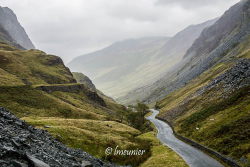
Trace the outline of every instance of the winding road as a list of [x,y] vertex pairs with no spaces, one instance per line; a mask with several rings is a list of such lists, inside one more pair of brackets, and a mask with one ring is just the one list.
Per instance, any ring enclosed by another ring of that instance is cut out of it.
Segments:
[[146,118],[153,123],[156,127],[158,131],[157,137],[163,144],[168,146],[169,147],[182,157],[190,167],[222,167],[224,166],[211,157],[197,149],[183,142],[175,137],[171,128],[168,124],[162,121],[155,118],[155,117],[159,112],[159,111],[152,109],[150,110],[154,113],[150,116]]

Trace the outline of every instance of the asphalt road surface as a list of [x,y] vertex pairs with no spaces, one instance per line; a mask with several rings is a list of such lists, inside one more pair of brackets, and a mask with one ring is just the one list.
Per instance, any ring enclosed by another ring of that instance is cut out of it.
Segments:
[[216,160],[192,146],[185,143],[175,137],[171,128],[168,124],[162,121],[155,118],[155,117],[159,112],[159,111],[152,109],[150,110],[154,113],[150,116],[146,118],[149,120],[155,125],[158,130],[157,138],[165,145],[166,145],[173,150],[183,158],[190,167],[223,167],[223,165],[221,164]]

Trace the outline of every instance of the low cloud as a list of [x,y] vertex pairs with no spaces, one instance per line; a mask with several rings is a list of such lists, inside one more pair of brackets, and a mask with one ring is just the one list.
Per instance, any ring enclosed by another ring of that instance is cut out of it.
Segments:
[[228,8],[240,0],[188,0],[110,0],[106,1],[102,0],[74,0],[70,1],[66,0],[21,0],[1,0],[1,6],[8,6],[16,13],[19,20],[38,49],[40,49],[52,54],[55,54],[63,58],[66,63],[75,57],[104,47],[114,42],[129,38],[137,38],[147,36],[171,36],[182,29],[191,24],[195,24],[220,16]]
[[228,1],[222,0],[157,0],[155,4],[158,5],[173,5],[180,6],[187,9],[201,8],[206,7],[213,7],[221,5],[223,5],[219,7],[222,7],[228,4],[232,4],[235,3],[235,0],[226,0]]

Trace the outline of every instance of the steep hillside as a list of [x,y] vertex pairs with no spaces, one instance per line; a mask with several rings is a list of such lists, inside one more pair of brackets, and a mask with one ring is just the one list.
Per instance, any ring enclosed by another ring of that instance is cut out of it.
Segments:
[[2,77],[5,77],[5,75],[1,75],[1,82],[0,85],[6,85],[4,84],[11,85],[12,83],[12,79],[18,79],[19,85],[44,84],[51,84],[76,83],[76,82],[68,68],[65,67],[61,58],[52,55],[48,55],[42,51],[36,50],[20,50],[2,43],[0,46],[0,67],[2,72],[3,69],[6,74],[14,76],[12,77],[6,77],[4,80]]
[[[141,88],[142,91],[149,92],[145,97],[139,100],[141,100],[149,103],[154,102],[162,98],[171,92],[183,86],[187,83],[192,79],[196,77],[208,69],[212,66],[217,63],[228,61],[234,58],[238,54],[240,54],[239,48],[242,43],[247,43],[249,40],[250,23],[249,22],[250,17],[249,8],[249,1],[242,1],[237,4],[224,13],[224,15],[213,25],[203,30],[199,38],[195,41],[191,47],[187,52],[182,61],[175,66],[172,70],[159,80],[153,84],[145,88]],[[244,44],[246,45],[245,49],[248,50],[248,45]]]
[[144,82],[148,82],[157,77],[155,72],[161,70],[161,68],[157,66],[161,62],[157,59],[155,57],[160,48],[167,42],[169,38],[165,37],[147,37],[149,38],[134,39],[130,39],[114,43],[110,46],[101,50],[85,55],[76,58],[68,64],[72,71],[82,72],[91,78],[97,87],[106,94],[113,97],[117,97],[123,95],[127,91],[137,87],[139,85],[144,84]]
[[0,25],[0,38],[1,42],[10,42],[14,41],[7,31]]
[[212,26],[204,30],[201,35],[194,43],[185,56],[184,63],[180,65],[177,74],[169,75],[169,80],[159,84],[165,83],[164,89],[158,88],[154,95],[154,99],[161,99],[156,94],[168,94],[164,99],[157,102],[156,106],[161,112],[159,117],[165,120],[173,125],[177,133],[180,134],[230,157],[243,166],[250,166],[250,156],[249,152],[250,146],[249,140],[250,136],[249,112],[250,96],[249,97],[250,89],[250,34],[250,1],[242,1],[232,7]]
[[[161,73],[160,77],[164,76],[165,73],[173,68],[175,64],[179,63],[182,59],[186,52],[191,46],[194,41],[198,38],[203,29],[213,24],[217,19],[213,19],[197,25],[192,25],[179,32],[165,43],[163,47],[159,49],[159,50],[155,57],[159,62],[158,64],[154,64],[157,66],[157,71],[147,71],[153,74],[158,73],[156,74]],[[152,83],[146,82],[141,85],[138,85],[137,88],[129,92],[124,96],[118,98],[117,101],[118,101],[124,104],[130,104],[134,103],[138,100],[140,100],[144,98],[142,97],[148,96],[151,92],[146,90],[153,82],[154,81],[150,82]],[[157,81],[157,78],[153,78],[156,79]],[[145,76],[140,76],[143,77]]]
[[215,65],[209,70],[197,77],[184,87],[173,92],[161,101],[157,103],[157,106],[161,112],[159,116],[160,118],[170,122],[178,133],[193,140],[228,156],[244,166],[248,166],[250,163],[250,156],[249,152],[250,146],[249,140],[250,134],[249,123],[250,119],[250,115],[249,111],[250,107],[250,56],[250,52],[239,55],[240,59],[236,63],[232,62],[225,62]]
[[5,29],[9,34],[14,41],[18,44],[24,48],[29,49],[33,49],[35,48],[28,36],[23,27],[22,27],[13,11],[7,7],[1,7],[0,5],[0,23],[1,27]]
[[62,144],[49,135],[46,131],[34,128],[23,121],[17,118],[4,108],[0,108],[0,125],[1,132],[0,151],[1,149],[0,160],[1,158],[0,165],[2,167],[8,167],[12,166],[23,167],[27,166],[46,167],[52,166],[55,167],[84,166],[93,166],[98,167],[107,166],[116,166],[104,162],[99,159],[95,158],[87,153],[80,150],[75,150],[67,147]]
[[129,126],[125,117],[126,108],[112,101],[112,102],[99,96],[97,92],[91,90],[83,84],[76,83],[76,82],[68,68],[64,66],[63,62],[59,57],[47,54],[41,51],[35,50],[20,50],[6,44],[0,43],[0,106],[4,107],[8,109],[17,116],[38,127],[46,129],[55,137],[67,145],[76,148],[80,148],[88,152],[97,157],[104,159],[114,159],[111,154],[108,158],[105,154],[105,149],[110,146],[115,148],[116,145],[126,148],[144,148],[149,151],[144,156],[133,159],[128,157],[117,158],[114,161],[118,163],[129,164],[137,164],[145,160],[150,154],[150,146],[146,140],[136,139],[135,136],[141,135],[141,132]]
[[95,92],[95,93],[103,99],[107,105],[108,106],[113,109],[122,111],[123,109],[124,111],[125,107],[119,104],[113,99],[111,97],[107,96],[99,90],[97,89],[96,88],[92,81],[85,75],[81,73],[74,72],[72,73],[77,82],[78,83],[82,84],[91,91]]
[[9,44],[10,45],[14,46],[20,49],[23,49],[23,47],[16,43],[16,42],[9,34],[0,24],[0,42]]
[[89,88],[90,90],[95,91],[96,91],[96,88],[92,81],[85,75],[82,73],[72,72],[74,73],[72,73],[77,82],[82,84]]
[[182,59],[186,52],[192,45],[195,40],[199,37],[201,33],[205,28],[210,26],[214,24],[218,19],[216,18],[217,19],[210,20],[200,24],[195,25],[191,25],[179,32],[171,38],[168,41],[160,50],[158,54],[157,53],[158,58],[169,59],[171,59],[172,62],[166,62],[167,66],[169,64],[171,64],[170,67],[177,63]]

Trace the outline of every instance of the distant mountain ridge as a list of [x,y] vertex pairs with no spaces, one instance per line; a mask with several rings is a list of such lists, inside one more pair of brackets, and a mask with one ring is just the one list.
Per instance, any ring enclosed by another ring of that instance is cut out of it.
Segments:
[[203,30],[201,34],[186,53],[182,61],[168,74],[147,88],[142,91],[151,91],[148,95],[144,97],[143,101],[150,103],[157,101],[155,107],[160,110],[159,119],[164,120],[171,124],[174,128],[176,133],[214,150],[228,157],[236,162],[238,166],[247,167],[250,165],[249,146],[249,140],[250,132],[249,128],[250,116],[249,112],[250,104],[250,30],[250,0],[245,0],[238,3],[225,12],[219,20],[213,25]]
[[203,30],[200,36],[195,41],[191,47],[185,55],[183,60],[177,65],[173,68],[171,72],[167,74],[159,80],[145,89],[143,88],[137,90],[137,93],[143,92],[149,92],[147,95],[140,99],[137,99],[149,103],[154,102],[161,99],[168,94],[177,89],[183,86],[192,79],[196,77],[203,72],[208,69],[215,64],[221,61],[227,61],[237,53],[236,51],[231,53],[230,52],[240,44],[248,40],[250,31],[250,13],[249,11],[250,1],[242,1],[237,4],[233,6],[227,11],[226,11],[222,17],[211,26]]
[[[197,39],[204,28],[208,27],[213,24],[219,19],[217,18],[196,25],[192,25],[179,32],[174,36],[168,40],[165,44],[158,52],[156,57],[161,63],[157,65],[162,69],[164,69],[161,76],[157,80],[161,78],[169,71],[178,63],[181,62],[181,61],[185,54],[187,50],[191,47],[193,42]],[[138,100],[140,100],[149,95],[151,91],[147,90],[150,89],[154,89],[149,86],[153,83],[153,81],[150,85],[149,83],[143,85],[133,90],[128,92],[125,96],[119,97],[117,100],[122,103],[125,104],[135,103]],[[155,73],[159,72],[155,71]]]
[[17,44],[21,46],[26,49],[34,49],[35,47],[28,36],[24,29],[19,22],[15,14],[12,10],[7,7],[1,7],[0,5],[0,24],[2,28],[0,29],[4,29],[8,33],[11,38],[8,38],[7,41],[10,42],[10,40],[12,44]]
[[118,98],[120,102],[126,101],[127,97],[123,98],[128,92],[138,88],[139,87],[150,84],[159,79],[175,64],[181,60],[185,53],[204,28],[214,23],[217,20],[215,19],[196,25],[191,25],[171,38],[165,37],[148,37],[136,39],[130,39],[114,43],[110,46],[101,50],[85,55],[79,57],[75,59],[68,64],[72,71],[82,72],[93,78],[93,81],[97,87],[105,93],[114,98]]
[[[78,57],[71,61],[68,65],[72,71],[81,72],[92,78],[95,85],[106,94],[111,95],[114,97],[119,96],[125,91],[134,87],[135,88],[137,84],[142,84],[145,82],[145,78],[151,79],[157,76],[152,76],[150,72],[154,66],[153,64],[159,64],[158,60],[155,60],[154,57],[158,51],[167,41],[169,37],[147,37],[145,38],[133,39],[129,39],[122,41],[117,42],[104,49],[85,55]],[[144,75],[144,78],[140,77],[140,76]]]

